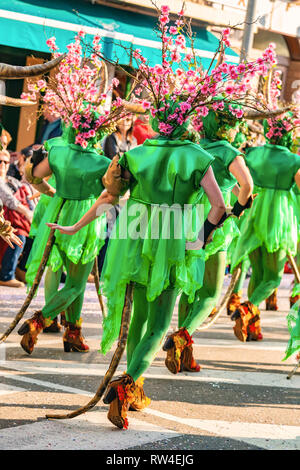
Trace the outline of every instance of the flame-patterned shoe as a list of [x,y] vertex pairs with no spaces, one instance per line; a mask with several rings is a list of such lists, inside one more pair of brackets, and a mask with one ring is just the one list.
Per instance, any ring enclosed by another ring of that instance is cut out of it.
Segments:
[[289,300],[290,302],[290,308],[292,308],[295,303],[300,299],[300,295],[295,295],[297,296],[290,296]]
[[241,297],[240,295],[236,293],[232,293],[227,303],[227,314],[231,316],[240,305],[241,303]]
[[135,398],[134,396],[135,384],[133,378],[128,374],[124,373],[123,375],[111,381],[108,387],[108,390],[104,397],[103,402],[110,405],[109,411],[107,416],[110,421],[117,427],[121,429],[128,429],[128,424],[127,414],[130,404],[134,402]]
[[44,318],[41,311],[36,311],[32,317],[24,322],[24,323],[19,329],[17,333],[23,337],[20,344],[23,349],[30,355],[33,351],[34,347],[37,342],[37,337],[40,332],[46,327],[51,325],[52,321],[50,318]]
[[135,411],[140,411],[150,405],[151,401],[151,399],[147,397],[143,389],[144,379],[143,377],[139,377],[135,382],[135,387],[133,393],[134,401],[131,402],[130,407],[129,409]]
[[58,321],[58,320],[57,316],[53,321],[51,325],[49,327],[45,327],[43,330],[43,333],[57,333],[61,331],[61,326]]
[[185,328],[181,328],[171,335],[168,336],[164,344],[163,349],[165,351],[167,351],[167,356],[165,361],[165,365],[171,373],[176,374],[180,372],[181,366],[181,355],[185,347],[186,347],[192,344],[192,339],[188,332]]
[[233,329],[235,335],[239,340],[243,342],[253,340],[257,341],[263,339],[260,326],[260,312],[257,306],[253,305],[250,301],[246,301],[241,304],[236,310],[230,318],[234,321],[235,319],[235,325]]
[[198,372],[199,372],[201,368],[199,364],[196,361],[193,356],[193,348],[191,344],[187,346],[186,346],[183,351],[181,355],[181,371]]
[[266,302],[266,310],[271,311],[276,311],[278,310],[277,299],[277,289],[275,289],[275,291],[267,298],[265,302]]
[[82,321],[81,319],[74,324],[70,322],[65,322],[65,330],[63,338],[64,351],[67,352],[73,351],[76,352],[89,352],[89,346],[84,342],[84,338],[81,333],[81,325]]

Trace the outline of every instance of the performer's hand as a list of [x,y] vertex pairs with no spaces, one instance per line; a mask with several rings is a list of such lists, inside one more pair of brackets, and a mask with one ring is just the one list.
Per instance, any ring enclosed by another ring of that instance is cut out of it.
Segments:
[[72,226],[62,226],[55,223],[46,223],[46,225],[52,229],[61,231],[60,232],[60,233],[70,235],[76,234],[78,230],[76,229],[74,225]]

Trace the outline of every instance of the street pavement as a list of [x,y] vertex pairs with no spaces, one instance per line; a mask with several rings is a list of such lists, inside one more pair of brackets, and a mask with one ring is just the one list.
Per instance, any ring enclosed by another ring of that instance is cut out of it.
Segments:
[[[293,276],[285,274],[278,292],[279,308],[277,312],[265,311],[265,305],[261,304],[263,341],[240,343],[233,334],[233,323],[224,311],[215,324],[206,330],[198,331],[193,335],[195,356],[201,366],[200,373],[189,373],[171,374],[164,365],[165,353],[160,350],[149,370],[145,374],[145,392],[152,400],[149,407],[142,412],[129,412],[129,430],[118,430],[107,419],[108,406],[100,402],[88,412],[73,419],[61,420],[46,420],[45,414],[67,413],[87,403],[94,394],[106,371],[114,350],[105,357],[98,352],[102,332],[100,308],[94,285],[87,285],[83,310],[83,332],[90,349],[88,354],[64,353],[62,345],[62,332],[54,334],[40,334],[38,342],[32,355],[27,355],[19,345],[21,337],[17,333],[18,326],[0,348],[0,450],[153,450],[177,451],[184,450],[300,450],[300,369],[290,381],[287,376],[294,366],[295,358],[282,362],[289,337],[286,318],[289,307],[289,294]],[[26,288],[17,289],[0,287],[0,333],[4,331],[24,301],[26,294]],[[43,282],[26,315],[25,319],[44,304]],[[169,330],[174,331],[177,325],[177,306]],[[126,368],[126,358],[124,354],[117,372],[122,373]],[[223,292],[231,279],[228,275],[224,284]]]

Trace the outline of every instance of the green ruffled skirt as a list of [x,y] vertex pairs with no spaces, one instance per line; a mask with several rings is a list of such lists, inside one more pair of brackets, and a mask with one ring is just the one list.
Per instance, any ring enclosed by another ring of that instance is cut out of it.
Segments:
[[260,191],[247,215],[247,219],[242,223],[241,234],[232,257],[232,269],[242,261],[253,251],[260,246],[264,245],[270,253],[275,252],[282,249],[294,256],[297,251],[298,226],[295,208],[292,193],[284,190],[263,188]]
[[[105,214],[81,229],[76,234],[71,236],[62,234],[57,230],[55,234],[55,243],[50,254],[47,265],[51,267],[54,272],[58,270],[63,264],[63,260],[60,252],[63,252],[66,257],[74,264],[80,263],[85,264],[95,259],[104,243],[106,234],[106,217]],[[50,229],[45,222],[55,222],[58,212],[64,200],[56,195],[55,195],[47,205],[43,216],[39,224],[36,232],[34,241],[27,264],[26,281],[30,287],[33,282],[46,246],[47,241],[50,233]],[[69,226],[74,224],[79,221],[84,214],[90,209],[97,199],[95,198],[83,200],[66,200],[59,216],[58,223],[64,226]]]
[[[205,265],[204,250],[194,251],[187,251],[184,246],[189,238],[182,229],[185,215],[179,210],[177,216],[176,231],[173,230],[173,218],[170,225],[168,217],[170,213],[166,210],[165,217],[159,219],[160,206],[151,206],[144,204],[138,204],[130,198],[120,213],[113,230],[110,239],[100,282],[102,294],[107,298],[108,315],[103,321],[103,334],[101,344],[101,351],[104,355],[109,351],[114,341],[118,338],[126,288],[127,284],[131,281],[141,284],[147,288],[146,293],[149,303],[158,297],[164,290],[170,286],[170,276],[175,277],[175,287],[187,294],[191,303],[194,299],[195,293],[202,285]],[[138,219],[136,210],[138,206]]]
[[[237,223],[238,219],[233,217],[229,217],[224,223],[222,227],[219,228],[214,232],[212,242],[206,245],[205,252],[205,260],[220,251],[227,251],[231,245],[237,238],[240,234]],[[201,200],[200,203],[204,204],[204,214],[206,218],[210,210],[211,206],[208,199],[206,195],[204,195]],[[228,193],[223,193],[224,201],[227,207],[230,205],[230,192]]]

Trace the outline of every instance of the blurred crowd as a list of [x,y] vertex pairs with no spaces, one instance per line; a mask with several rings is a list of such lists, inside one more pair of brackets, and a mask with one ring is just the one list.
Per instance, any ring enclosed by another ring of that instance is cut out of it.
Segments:
[[[19,151],[9,151],[8,147],[12,140],[10,135],[0,123],[0,199],[3,205],[5,219],[10,221],[15,233],[23,243],[22,247],[13,244],[12,248],[0,238],[0,285],[10,287],[25,287],[26,266],[33,240],[30,234],[30,229],[35,207],[38,203],[40,194],[25,180],[24,173],[25,162],[32,156],[32,147],[37,144],[42,144],[47,140],[55,137],[59,137],[62,133],[60,116],[51,114],[46,108],[44,114],[44,122],[40,132],[36,139],[31,145]],[[142,143],[155,135],[148,123],[147,117],[143,115],[130,115],[118,122],[115,132],[105,138],[102,143],[102,148],[105,155],[111,159],[117,154],[121,155],[125,152]],[[99,254],[98,259],[99,270],[101,270],[104,260],[107,242]]]

